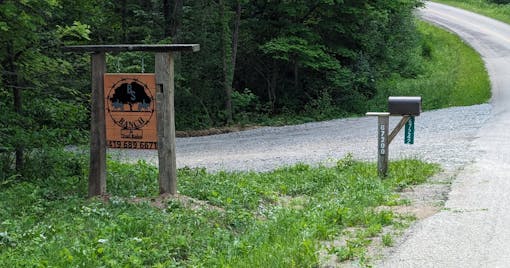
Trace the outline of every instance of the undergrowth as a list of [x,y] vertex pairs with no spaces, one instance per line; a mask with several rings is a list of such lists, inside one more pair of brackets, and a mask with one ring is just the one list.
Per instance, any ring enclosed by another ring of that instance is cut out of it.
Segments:
[[397,75],[379,83],[379,90],[377,95],[370,104],[372,111],[386,111],[387,101],[387,96],[422,96],[424,110],[444,108],[454,106],[465,106],[484,103],[488,101],[491,95],[490,90],[490,81],[483,62],[479,54],[465,43],[456,35],[447,31],[423,22],[418,22],[418,28],[422,36],[422,56],[426,59],[423,63],[424,72],[416,77],[412,78],[404,78]]
[[[419,44],[415,58],[409,60],[414,61],[420,71],[416,75],[404,77],[395,73],[376,81],[377,92],[373,98],[368,100],[359,100],[352,103],[357,107],[353,110],[364,112],[371,111],[387,111],[387,96],[422,96],[423,104],[423,110],[430,110],[458,106],[466,106],[485,103],[490,99],[490,81],[482,59],[478,53],[454,34],[438,27],[417,19],[416,23],[419,34]],[[344,107],[336,107],[327,92],[323,92],[322,96],[305,107],[301,113],[297,114],[283,111],[280,115],[270,116],[262,112],[257,114],[243,114],[243,120],[237,120],[242,125],[258,124],[263,125],[287,125],[345,117],[360,116],[359,112],[346,113]],[[508,4],[504,7],[493,5],[483,4],[484,8],[489,5],[496,14],[502,13],[510,22],[510,9]],[[471,3],[482,1],[469,0],[465,5],[460,1],[447,0],[442,2],[452,2],[462,6],[475,6]]]
[[[332,167],[299,164],[264,173],[248,172],[225,172],[209,173],[204,169],[183,168],[178,171],[180,195],[200,201],[208,205],[189,206],[179,198],[163,200],[159,207],[153,204],[158,190],[157,169],[147,163],[127,164],[108,161],[108,182],[109,200],[86,199],[87,177],[86,156],[55,150],[48,157],[61,164],[46,166],[46,171],[53,175],[21,181],[15,179],[2,181],[0,192],[0,267],[178,267],[185,266],[208,267],[313,267],[319,264],[319,251],[326,250],[343,260],[354,259],[365,260],[365,248],[374,236],[381,234],[382,227],[401,224],[402,217],[387,209],[383,210],[376,208],[402,204],[397,191],[403,187],[421,183],[438,170],[438,166],[413,160],[391,162],[389,178],[383,180],[378,179],[375,164],[354,161],[348,157],[339,161]],[[329,246],[324,249],[324,242],[337,239],[349,227],[361,230],[343,246]],[[387,237],[386,244],[392,244]]]
[[493,3],[489,1],[485,0],[435,0],[433,1],[446,4],[464,9],[477,13],[499,20],[503,22],[510,23],[510,4],[501,4]]

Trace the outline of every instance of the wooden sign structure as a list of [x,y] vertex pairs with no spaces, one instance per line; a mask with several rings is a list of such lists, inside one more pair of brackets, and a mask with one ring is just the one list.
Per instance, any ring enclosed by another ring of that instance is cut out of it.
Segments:
[[104,76],[106,135],[107,148],[138,149],[157,149],[157,141],[156,99],[156,79],[154,74],[105,74]]
[[[72,46],[64,47],[63,50],[69,52],[91,52],[92,92],[90,146],[90,165],[88,193],[89,197],[106,194],[106,149],[107,145],[106,130],[106,109],[121,109],[122,100],[115,101],[115,91],[111,97],[114,103],[108,103],[109,91],[105,96],[106,53],[117,52],[138,51],[155,52],[155,88],[157,131],[159,170],[159,186],[161,194],[177,194],[177,188],[175,144],[174,81],[174,60],[173,53],[186,51],[197,52],[201,47],[197,44],[174,44],[170,45],[100,45]],[[127,117],[123,120],[130,120],[130,123],[121,122],[121,118],[112,119],[114,123],[125,130],[125,137],[138,137],[140,128],[147,122],[139,112],[138,118]],[[147,102],[134,99],[131,103],[123,104],[122,108],[132,110],[134,105],[138,104],[141,110],[145,109]],[[122,83],[118,86],[122,88]],[[138,113],[134,111],[132,115]],[[137,122],[139,118],[143,119]]]

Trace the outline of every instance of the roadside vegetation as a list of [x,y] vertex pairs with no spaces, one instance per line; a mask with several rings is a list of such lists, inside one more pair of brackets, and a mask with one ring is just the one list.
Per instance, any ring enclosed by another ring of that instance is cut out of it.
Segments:
[[434,0],[434,2],[442,3],[461,8],[477,13],[499,20],[503,22],[510,23],[510,0]]
[[220,172],[211,174],[202,169],[183,168],[178,171],[180,195],[176,198],[164,199],[158,198],[157,168],[142,162],[133,165],[108,161],[108,187],[111,195],[106,199],[86,199],[87,177],[86,156],[51,149],[52,161],[42,162],[36,158],[30,164],[44,173],[22,181],[8,180],[2,182],[0,200],[0,267],[179,267],[183,266],[208,267],[316,267],[324,255],[334,255],[341,261],[357,259],[362,265],[370,262],[365,252],[373,237],[383,236],[384,245],[391,246],[393,231],[406,226],[413,217],[392,212],[392,207],[407,204],[407,200],[400,200],[398,191],[408,186],[421,183],[438,170],[438,166],[414,160],[391,162],[389,178],[382,180],[378,179],[375,164],[354,161],[350,156],[326,166],[313,167],[301,164],[263,173],[245,172]]
[[483,62],[479,54],[472,48],[462,41],[459,37],[452,33],[424,22],[418,21],[417,28],[421,36],[421,44],[420,51],[422,59],[422,72],[414,78],[406,78],[396,75],[392,78],[380,81],[378,93],[370,103],[372,106],[371,110],[386,111],[387,96],[397,95],[423,96],[423,109],[428,110],[456,106],[465,106],[484,103],[490,99],[490,81]]

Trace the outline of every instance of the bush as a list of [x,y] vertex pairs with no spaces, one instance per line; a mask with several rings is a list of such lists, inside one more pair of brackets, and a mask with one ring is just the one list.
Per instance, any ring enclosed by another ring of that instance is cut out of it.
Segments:
[[2,164],[0,172],[0,185],[8,185],[12,183],[16,180],[21,180],[34,182],[40,185],[54,185],[56,189],[61,188],[85,190],[85,177],[88,158],[83,154],[64,150],[62,147],[42,147],[44,148],[34,149],[27,151],[24,158],[25,162],[24,169],[20,171],[13,170],[14,160],[14,156],[11,152],[0,154],[0,161]]
[[509,4],[510,2],[510,0],[487,0],[490,2],[498,4]]

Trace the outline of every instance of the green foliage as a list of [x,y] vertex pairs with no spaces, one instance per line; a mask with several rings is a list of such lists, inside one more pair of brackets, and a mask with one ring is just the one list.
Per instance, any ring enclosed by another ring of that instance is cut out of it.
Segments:
[[[74,76],[73,67],[58,49],[61,42],[88,39],[89,31],[88,26],[76,21],[72,24],[56,24],[55,21],[63,11],[59,1],[50,0],[38,1],[8,1],[0,2],[0,16],[2,23],[0,34],[0,103],[0,147],[7,148],[6,152],[0,153],[2,164],[0,172],[0,179],[11,178],[30,173],[29,169],[34,168],[27,165],[27,170],[20,170],[14,171],[13,156],[14,149],[25,153],[24,161],[31,161],[30,154],[34,154],[49,146],[56,146],[85,141],[86,135],[83,131],[87,126],[88,112],[84,104],[88,101],[88,95],[80,92],[79,87],[82,83],[73,79],[67,83],[61,81]],[[16,169],[23,169],[20,165]]]
[[[315,99],[322,103],[326,98],[331,101],[327,109],[334,110],[336,114],[359,112],[363,109],[356,105],[364,102],[375,94],[375,81],[386,76],[389,71],[408,75],[416,72],[415,62],[408,59],[412,57],[416,39],[411,11],[418,5],[419,1],[379,1],[375,3],[367,1],[349,2],[323,1],[298,1],[290,3],[285,2],[268,5],[256,4],[246,7],[246,12],[259,16],[245,19],[244,24],[250,34],[242,39],[247,46],[240,48],[241,60],[237,78],[242,85],[246,85],[263,101],[268,101],[273,111],[280,112],[287,110],[296,113],[301,113],[306,105],[314,106]],[[262,51],[265,57],[259,57]],[[267,83],[256,83],[264,80]]]
[[499,4],[510,4],[510,0],[490,0],[488,1],[494,3]]
[[230,173],[226,172],[208,173],[203,169],[182,169],[178,171],[180,198],[164,200],[154,197],[157,193],[157,169],[145,163],[125,164],[109,161],[107,182],[110,195],[109,202],[97,199],[85,200],[87,179],[86,168],[87,156],[58,150],[41,151],[44,160],[34,157],[32,173],[28,181],[3,181],[0,188],[0,267],[48,266],[144,266],[167,267],[195,266],[206,267],[307,267],[319,265],[318,253],[324,241],[336,240],[348,228],[360,230],[347,239],[346,248],[329,249],[343,259],[361,258],[359,262],[366,262],[365,250],[372,237],[378,237],[384,227],[398,223],[401,217],[389,211],[375,208],[395,204],[398,197],[394,191],[404,180],[408,184],[418,183],[437,171],[437,166],[411,160],[393,162],[390,166],[391,172],[387,180],[377,178],[375,165],[355,161],[351,158],[342,159],[332,167],[300,164],[265,173],[245,172]]
[[90,40],[89,36],[91,32],[90,30],[90,26],[82,23],[78,21],[74,21],[72,25],[63,27],[59,25],[57,25],[57,36],[61,39],[68,37],[75,39],[79,39]]
[[140,161],[135,165],[117,162],[111,160],[107,162],[108,169],[107,170],[107,176],[112,179],[108,181],[108,188],[110,193],[117,196],[154,196],[158,194],[159,190],[157,181],[155,180],[158,176],[157,168],[142,161]]
[[[258,98],[260,109],[256,111],[255,121],[263,120],[270,115],[302,114],[306,117],[323,119],[345,114],[366,112],[362,104],[376,94],[376,82],[390,73],[398,73],[405,77],[412,76],[419,72],[419,61],[415,60],[417,42],[412,16],[413,9],[421,4],[419,0],[385,1],[301,1],[272,3],[228,0],[216,2],[202,0],[184,1],[137,1],[133,0],[115,1],[88,0],[77,3],[67,0],[42,2],[48,4],[39,8],[51,15],[42,32],[49,33],[60,43],[74,44],[86,41],[90,43],[199,43],[202,50],[198,53],[177,58],[176,68],[180,76],[176,83],[176,121],[178,129],[202,128],[226,124],[229,116],[225,105],[228,101],[225,84],[230,85],[235,93],[243,94],[246,87]],[[128,55],[122,54],[109,57],[108,70],[126,72],[141,72],[141,58],[145,58],[146,71],[152,70],[153,58]],[[75,75],[80,81],[73,88],[79,92],[86,92],[88,75],[82,57],[73,56]],[[234,110],[234,118],[242,123],[252,111]],[[235,14],[238,3],[240,8],[239,35],[234,37]],[[59,53],[40,53],[53,59],[60,58]],[[321,112],[314,108],[318,104],[329,104]],[[231,57],[235,48],[237,52],[237,61],[231,63]],[[1,29],[10,29],[10,22],[0,25]]]
[[245,123],[254,122],[253,117],[259,117],[263,112],[264,107],[260,103],[259,98],[248,89],[246,89],[242,92],[236,91],[232,92],[232,107],[235,121],[241,123]]
[[[427,96],[427,88],[450,87],[451,81],[439,78],[434,81],[424,79],[433,75],[443,50],[431,34],[417,34],[412,12],[421,2],[417,0],[385,1],[301,1],[272,3],[228,0],[216,2],[202,0],[184,1],[137,1],[133,0],[113,1],[90,0],[77,2],[68,0],[22,1],[5,0],[0,3],[0,73],[1,112],[7,115],[7,119],[2,118],[2,148],[24,148],[29,151],[43,144],[83,142],[83,130],[88,128],[90,71],[88,55],[62,54],[60,46],[89,43],[200,43],[201,52],[176,57],[176,124],[178,129],[197,129],[223,125],[229,121],[229,112],[225,107],[229,99],[225,85],[232,85],[231,99],[234,123],[249,124],[285,124],[327,119],[366,112],[368,103],[379,103],[394,87],[396,93],[414,93]],[[154,58],[151,53],[122,53],[117,55],[108,55],[107,65],[109,72],[153,72]],[[473,103],[464,99],[442,102],[435,96],[426,99],[426,109],[461,103]],[[458,79],[465,79],[454,86],[457,91],[474,81],[467,78],[474,77],[469,73]],[[21,112],[14,113],[14,98],[21,92]],[[48,120],[38,116],[42,109],[43,115],[57,115],[59,120]],[[235,35],[234,25],[239,22],[239,34]],[[236,11],[239,3],[240,17],[237,22]],[[458,74],[473,71],[460,69]],[[230,59],[237,50],[236,60]],[[61,121],[63,113],[68,115]]]
[[421,54],[425,60],[423,66],[424,72],[415,78],[404,78],[396,73],[389,79],[381,80],[378,84],[378,93],[374,99],[369,102],[369,109],[375,111],[385,111],[387,107],[387,97],[393,95],[400,95],[423,96],[423,106],[425,110],[456,106],[467,106],[487,102],[490,97],[490,81],[483,62],[478,53],[473,49],[460,40],[460,38],[449,32],[419,21],[418,26],[421,36]]

